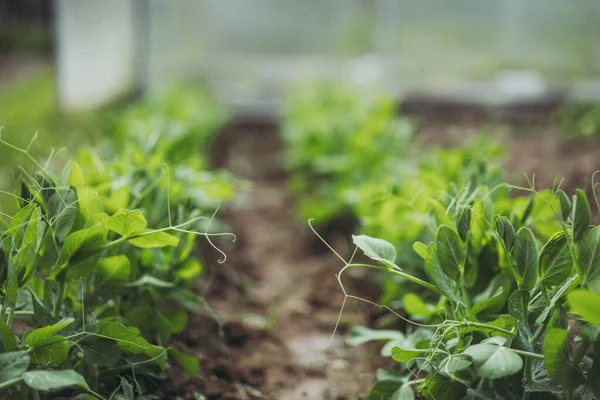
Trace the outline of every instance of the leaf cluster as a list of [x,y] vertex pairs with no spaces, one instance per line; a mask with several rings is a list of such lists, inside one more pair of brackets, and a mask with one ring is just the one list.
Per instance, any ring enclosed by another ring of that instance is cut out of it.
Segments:
[[[24,149],[2,142],[30,157],[34,167],[32,173],[24,168],[13,195],[19,209],[13,216],[3,215],[0,226],[0,390],[15,399],[52,395],[85,399],[94,398],[151,396],[155,382],[168,376],[169,360],[177,362],[191,376],[199,371],[198,359],[168,346],[171,336],[185,330],[189,313],[204,309],[204,302],[191,290],[204,265],[195,252],[197,235],[209,238],[218,234],[214,216],[218,208],[217,198],[230,198],[235,190],[235,182],[228,174],[206,171],[202,151],[198,157],[189,146],[197,143],[189,137],[216,125],[199,123],[200,117],[191,116],[186,120],[179,112],[195,110],[191,103],[182,111],[178,102],[164,111],[153,109],[151,113],[160,123],[149,123],[139,130],[132,130],[118,142],[109,142],[99,151],[84,149],[58,173],[51,172],[51,160],[43,166],[29,155],[29,146]],[[125,113],[122,125],[130,127],[144,120],[145,116]]]
[[[500,208],[491,201],[490,193],[480,188],[462,199],[456,198],[446,210],[447,219],[438,222],[435,237],[427,243],[415,242],[412,248],[422,260],[421,268],[426,278],[421,279],[396,265],[396,250],[389,242],[367,236],[355,236],[355,244],[382,267],[357,264],[346,266],[381,268],[422,288],[403,295],[402,306],[412,319],[410,328],[405,333],[355,328],[351,335],[351,342],[382,340],[387,342],[381,352],[398,362],[393,374],[379,373],[380,379],[370,393],[370,399],[411,399],[416,397],[439,399],[596,398],[600,395],[597,351],[600,347],[598,308],[600,304],[600,264],[597,260],[600,246],[600,227],[592,225],[590,207],[584,192],[579,189],[571,200],[562,189],[542,193],[534,191],[523,211],[516,208],[496,212]],[[553,210],[554,223],[535,224],[531,218],[539,201],[545,211]],[[550,234],[548,230],[552,225],[558,228]]]

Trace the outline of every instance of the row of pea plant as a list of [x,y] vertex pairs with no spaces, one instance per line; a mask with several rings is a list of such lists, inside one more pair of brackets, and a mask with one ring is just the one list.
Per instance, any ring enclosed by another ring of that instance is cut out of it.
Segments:
[[18,211],[12,215],[3,214],[0,226],[0,392],[12,399],[65,398],[91,399],[128,398],[141,396],[162,397],[159,382],[168,377],[171,360],[191,376],[199,372],[199,363],[196,358],[169,346],[171,336],[185,330],[190,312],[203,311],[204,301],[191,289],[204,269],[195,247],[198,235],[209,241],[225,227],[214,218],[218,207],[217,199],[226,200],[234,194],[236,181],[226,173],[208,171],[205,150],[211,136],[225,118],[203,97],[190,92],[135,105],[118,117],[113,138],[95,149],[83,149],[59,173],[53,168],[52,155],[44,165],[29,155],[29,148],[19,148],[0,138],[2,144],[29,157],[33,168],[22,168],[14,191],[2,193],[16,200]]

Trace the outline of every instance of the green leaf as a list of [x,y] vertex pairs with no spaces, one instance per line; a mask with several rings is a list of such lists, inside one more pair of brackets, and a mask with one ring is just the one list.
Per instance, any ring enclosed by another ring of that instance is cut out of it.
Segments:
[[595,325],[600,325],[600,294],[585,290],[579,289],[573,291],[567,295],[568,302],[570,306],[570,311],[579,315],[588,322]]
[[466,253],[465,247],[460,238],[458,233],[449,227],[444,225],[443,225],[438,228],[435,244],[436,242],[437,257],[442,269],[446,275],[455,280],[460,275],[464,268]]
[[566,280],[571,273],[573,266],[572,258],[564,232],[558,232],[551,237],[541,250],[539,256],[539,276],[544,285],[550,288],[560,284]]
[[107,220],[106,225],[108,229],[126,238],[130,237],[143,232],[147,225],[147,222],[140,210],[136,210],[131,211],[124,209],[119,209],[116,213]]
[[173,357],[177,362],[184,370],[188,376],[193,377],[197,375],[200,369],[199,360],[195,357],[188,355],[173,348],[169,348],[169,355]]
[[0,355],[0,382],[5,382],[10,380],[19,378],[29,367],[30,357],[26,351],[16,351],[12,352],[7,352]]
[[58,189],[51,195],[47,204],[47,210],[48,216],[52,222],[53,230],[56,237],[62,242],[71,231],[77,214],[77,194],[74,188],[71,187],[63,189]]
[[59,263],[65,263],[72,259],[79,251],[86,251],[100,248],[105,243],[107,231],[105,227],[100,222],[92,227],[75,231],[69,234],[65,239],[61,250]]
[[70,169],[67,183],[75,188],[79,188],[85,186],[85,180],[83,172],[79,164],[75,161],[71,160],[70,163]]
[[83,349],[85,359],[91,363],[89,364],[94,364],[106,367],[111,367],[117,364],[121,357],[121,352],[118,347],[117,343],[114,340],[93,337],[89,337],[79,343],[79,344]]
[[60,363],[68,358],[69,345],[64,336],[58,335],[54,335],[39,343],[34,347],[32,349],[30,353],[32,363],[38,364],[55,363]]
[[182,266],[177,269],[176,274],[177,278],[185,282],[191,281],[193,279],[199,276],[203,272],[203,267],[199,260],[195,258],[189,258]]
[[134,395],[133,388],[129,382],[123,377],[121,377],[121,387],[125,396],[128,400],[132,400],[134,399]]
[[32,389],[41,391],[45,391],[63,388],[73,386],[78,386],[86,390],[90,390],[83,376],[72,370],[50,370],[44,371],[38,370],[26,372],[23,375],[24,382]]
[[582,238],[577,244],[577,248],[579,252],[579,263],[581,270],[581,281],[582,285],[600,293],[600,227],[596,226],[584,234]]
[[346,341],[347,344],[354,346],[360,345],[372,341],[386,341],[393,340],[404,341],[405,337],[402,332],[394,330],[375,330],[362,326],[354,326],[349,332]]
[[455,400],[467,398],[467,387],[461,382],[444,377],[442,374],[436,374],[431,378],[426,378],[426,381],[421,386],[420,394],[425,399],[437,400],[444,399]]
[[30,217],[33,211],[37,207],[34,203],[30,203],[19,210],[13,217],[10,222],[9,228],[6,234],[14,238],[14,243],[16,248],[20,248],[25,234]]
[[17,347],[17,344],[15,336],[11,329],[4,322],[0,321],[0,353],[6,353],[16,351]]
[[525,290],[518,290],[513,292],[508,301],[508,306],[509,314],[516,320],[518,332],[516,339],[519,348],[523,350],[532,352],[534,351],[533,346],[529,343],[530,337],[529,323],[528,306],[530,298],[530,293]]
[[587,231],[591,221],[591,210],[586,195],[581,189],[577,189],[576,194],[573,198],[572,216],[573,232],[573,241],[578,242]]
[[64,318],[53,325],[40,328],[36,329],[28,333],[26,337],[26,342],[30,347],[34,347],[46,341],[53,336],[70,325],[74,322],[74,318]]
[[480,294],[474,298],[474,303],[470,311],[470,315],[474,316],[485,311],[488,313],[496,313],[502,310],[510,293],[511,284],[511,280],[509,276],[505,274],[501,274],[494,277],[486,289]]
[[554,381],[567,388],[576,386],[580,379],[575,370],[571,367],[570,363],[568,345],[568,340],[569,332],[565,329],[551,328],[547,330],[543,346],[544,356],[544,364],[548,372]]
[[455,303],[458,304],[462,304],[462,302],[455,293],[456,282],[452,280],[443,272],[437,257],[434,243],[430,243],[427,249],[427,257],[424,263],[424,268],[427,275],[443,294]]
[[404,383],[399,380],[394,380],[391,379],[387,380],[381,380],[376,383],[371,389],[369,393],[368,400],[399,400],[393,396],[398,392]]
[[537,277],[538,263],[538,250],[534,235],[530,229],[526,227],[523,227],[517,232],[512,252],[514,263],[520,278],[519,287],[521,289],[531,290],[535,285]]
[[483,343],[467,347],[463,353],[471,358],[476,372],[481,377],[491,379],[497,379],[510,376],[520,371],[523,367],[523,362],[521,357],[506,347],[492,344],[487,344]]
[[403,303],[405,311],[409,314],[414,316],[415,315],[417,316],[428,317],[434,314],[435,310],[434,306],[426,303],[415,293],[407,293],[403,298]]
[[112,281],[128,281],[131,271],[131,265],[128,257],[124,255],[117,255],[113,256],[99,259],[96,265],[98,270],[103,277],[107,280]]
[[525,224],[528,218],[531,214],[532,213],[535,202],[535,197],[531,196],[533,197],[530,197],[527,205],[522,216],[521,221],[522,224]]
[[396,361],[405,363],[410,361],[418,357],[427,352],[427,349],[405,349],[398,346],[394,346],[392,350],[392,358]]
[[468,233],[470,229],[471,219],[471,209],[468,207],[463,207],[460,211],[456,216],[455,225],[456,223],[457,230],[460,237],[463,241],[466,241]]
[[412,247],[414,251],[418,254],[421,259],[425,260],[427,256],[427,245],[421,242],[418,241],[414,243]]
[[397,256],[395,247],[390,243],[382,239],[374,238],[364,235],[352,235],[353,243],[357,246],[370,258],[383,263],[389,267],[391,263],[392,268],[399,268],[394,264]]
[[513,246],[516,238],[515,230],[513,226],[508,219],[504,216],[497,216],[495,223],[496,231],[498,235],[504,244],[506,248],[509,252],[512,251]]
[[[164,247],[168,246],[175,247],[179,244],[179,238],[175,236],[169,234],[165,232],[155,232],[153,233],[144,235],[129,239],[129,242],[135,246],[141,248],[157,248]],[[142,232],[143,233],[153,231],[149,229]]]
[[560,203],[561,216],[563,220],[564,221],[568,221],[567,220],[571,213],[572,209],[572,204],[568,197],[564,191],[564,190],[560,189],[558,192],[558,195]]
[[115,321],[103,321],[98,324],[98,334],[107,338],[115,340],[119,348],[133,354],[144,354],[151,358],[156,357],[165,350],[163,347],[151,345],[147,340],[142,337],[137,329],[125,326]]

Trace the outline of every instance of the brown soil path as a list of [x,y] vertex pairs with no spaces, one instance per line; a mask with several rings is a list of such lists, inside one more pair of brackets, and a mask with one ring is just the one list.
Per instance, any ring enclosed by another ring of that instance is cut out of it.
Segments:
[[[226,167],[236,175],[249,180],[252,186],[242,192],[222,215],[239,238],[228,254],[227,264],[217,266],[217,275],[207,298],[224,322],[225,348],[217,343],[205,344],[207,336],[216,337],[217,327],[202,317],[192,322],[180,345],[188,348],[200,358],[202,366],[201,376],[194,381],[180,380],[177,386],[199,389],[209,399],[251,399],[258,398],[290,400],[336,400],[365,398],[374,381],[374,370],[382,361],[377,359],[377,350],[371,347],[348,347],[343,340],[349,327],[359,324],[367,325],[379,309],[349,300],[338,332],[329,343],[343,298],[335,276],[344,264],[322,245],[315,250],[314,239],[306,224],[295,219],[292,200],[286,192],[279,141],[276,132],[262,129],[255,132],[225,132],[221,137],[219,166]],[[362,275],[348,275],[344,280],[346,288],[376,301],[379,289]],[[333,235],[333,245],[344,254],[349,254],[346,238]]]

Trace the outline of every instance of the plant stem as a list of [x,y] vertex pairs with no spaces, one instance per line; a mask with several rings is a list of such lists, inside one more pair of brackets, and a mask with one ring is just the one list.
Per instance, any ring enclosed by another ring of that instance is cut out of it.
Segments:
[[543,360],[544,358],[543,354],[540,354],[523,351],[514,349],[510,349],[511,351],[515,353],[523,356],[526,357],[526,361],[529,358],[533,358]]
[[461,324],[468,326],[474,326],[486,329],[488,329],[503,333],[508,334],[512,336],[516,336],[516,332],[511,331],[498,327],[495,326],[482,323],[467,321],[465,321]]
[[422,280],[409,274],[387,267],[373,265],[367,264],[348,264],[347,267],[359,267],[366,268],[375,269],[394,274],[428,289],[438,294],[442,294],[438,288],[434,285],[428,282]]
[[54,311],[54,316],[58,318],[62,305],[62,304],[66,289],[66,282],[65,277],[60,277],[59,283],[59,287],[55,306]]
[[23,379],[24,378],[20,377],[18,378],[17,378],[0,383],[0,390],[2,390],[9,387],[22,381]]
[[549,323],[550,318],[546,318],[542,324],[538,326],[537,330],[534,334],[534,336],[529,339],[529,343],[533,345],[538,341],[542,333],[546,331],[547,324]]

